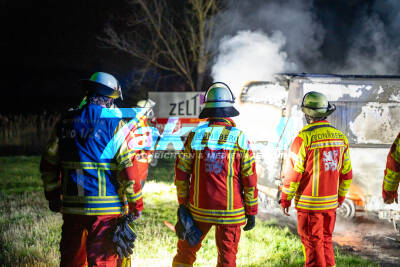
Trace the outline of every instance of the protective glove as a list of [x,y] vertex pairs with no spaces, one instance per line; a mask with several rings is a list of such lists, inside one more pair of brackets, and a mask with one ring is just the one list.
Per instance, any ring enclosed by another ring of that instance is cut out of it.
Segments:
[[338,201],[339,207],[342,205],[345,199],[345,197],[343,196],[338,196]]
[[247,222],[243,229],[245,231],[247,231],[253,229],[255,226],[255,215],[245,215],[247,219]]
[[178,220],[175,226],[175,232],[178,238],[178,239],[183,240],[185,239],[185,231],[186,233],[185,229],[182,224],[180,220],[179,219],[179,209],[178,212]]
[[385,204],[392,204],[393,202],[398,203],[398,193],[396,192],[389,191],[383,190],[382,192],[382,196]]
[[134,217],[132,214],[126,214],[118,219],[116,227],[114,231],[113,238],[112,240],[115,246],[118,255],[121,259],[125,256],[127,258],[133,253],[134,243],[136,239],[136,235],[133,229],[133,225]]
[[291,201],[283,199],[279,199],[279,202],[281,206],[282,211],[286,216],[290,216],[289,212],[289,208],[291,205]]
[[137,220],[141,217],[142,213],[142,211],[136,211],[133,215],[133,220]]
[[55,200],[50,200],[48,204],[49,205],[49,209],[53,212],[60,212],[61,210],[62,205],[62,201],[59,199]]
[[394,201],[397,205],[398,201],[398,197],[396,196],[394,197],[390,197],[384,200],[384,203],[387,204],[392,204]]
[[196,226],[188,208],[184,205],[180,205],[177,212],[178,216],[178,221],[176,225],[175,226],[175,230],[177,235],[179,239],[183,240],[186,239],[191,246],[193,246],[199,243],[202,235],[201,231]]

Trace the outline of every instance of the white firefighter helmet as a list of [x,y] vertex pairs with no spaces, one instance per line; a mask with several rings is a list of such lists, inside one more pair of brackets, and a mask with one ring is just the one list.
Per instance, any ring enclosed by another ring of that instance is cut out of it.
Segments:
[[145,108],[147,109],[146,114],[147,118],[152,119],[154,116],[154,112],[152,108],[157,104],[152,100],[148,98],[149,99],[143,99],[138,101],[137,103],[137,107],[141,108]]
[[149,99],[143,99],[138,101],[137,103],[137,107],[146,108],[151,108],[155,106],[157,104],[154,101],[148,98]]
[[232,117],[240,115],[237,110],[233,105],[235,102],[235,98],[233,94],[228,85],[222,82],[216,82],[211,85],[206,92],[204,101],[205,105],[198,118],[222,117]]
[[93,74],[92,74],[90,78],[91,79],[82,80],[82,82],[84,89],[88,90],[89,93],[95,93],[115,99],[121,97],[122,100],[122,95],[121,88],[119,84],[117,79],[112,75],[108,73],[102,72],[97,72]]

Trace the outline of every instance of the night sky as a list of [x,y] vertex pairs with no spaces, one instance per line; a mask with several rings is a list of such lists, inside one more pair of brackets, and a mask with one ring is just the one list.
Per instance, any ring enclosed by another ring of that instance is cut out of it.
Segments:
[[117,12],[121,6],[115,5],[113,1],[106,1],[41,1],[39,6],[37,1],[12,1],[2,2],[1,10],[3,30],[3,35],[7,38],[2,38],[1,45],[6,70],[3,74],[3,92],[6,91],[6,98],[11,100],[1,107],[3,113],[22,111],[39,111],[45,109],[51,110],[58,109],[60,104],[64,108],[76,103],[82,95],[79,86],[78,80],[88,78],[93,72],[100,71],[110,72],[120,79],[127,74],[134,64],[133,60],[115,50],[101,48],[96,37],[100,34],[105,23],[110,16],[110,12]]
[[[135,60],[123,53],[101,47],[96,37],[100,35],[104,26],[112,14],[117,14],[126,10],[126,4],[122,1],[96,0],[98,1],[20,1],[2,0],[0,4],[1,23],[3,36],[0,43],[3,61],[2,86],[3,98],[0,113],[39,112],[46,110],[52,111],[63,109],[75,104],[83,96],[79,88],[78,80],[88,78],[92,72],[103,71],[114,74],[123,84],[130,72],[136,68]],[[314,5],[314,10],[319,22],[323,24],[326,29],[324,40],[320,48],[322,54],[326,58],[338,61],[343,60],[343,54],[349,41],[345,36],[360,9],[367,10],[373,0],[315,0]]]

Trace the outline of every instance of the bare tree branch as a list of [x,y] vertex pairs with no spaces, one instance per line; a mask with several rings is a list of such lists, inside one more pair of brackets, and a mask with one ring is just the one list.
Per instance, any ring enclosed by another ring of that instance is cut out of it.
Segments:
[[132,12],[125,20],[126,25],[123,31],[118,32],[114,26],[106,25],[104,29],[104,36],[98,38],[103,42],[101,43],[125,52],[133,57],[142,61],[145,65],[172,72],[183,78],[191,90],[201,89],[208,63],[210,58],[210,54],[207,50],[207,44],[211,37],[214,24],[207,21],[212,20],[212,16],[218,12],[218,7],[217,0],[192,0],[184,1],[183,11],[175,11],[168,0],[127,0],[132,8]]

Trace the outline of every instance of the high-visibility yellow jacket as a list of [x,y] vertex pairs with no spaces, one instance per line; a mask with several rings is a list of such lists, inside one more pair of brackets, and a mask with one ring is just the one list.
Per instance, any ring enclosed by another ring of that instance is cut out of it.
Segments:
[[180,204],[188,204],[195,221],[217,224],[245,224],[245,214],[252,215],[257,214],[258,201],[257,178],[254,157],[244,133],[235,127],[234,122],[227,118],[218,118],[210,121],[206,124],[198,127],[189,134],[183,149],[177,157],[175,167],[175,184],[177,188],[178,200]]
[[392,197],[397,197],[397,191],[399,186],[400,178],[400,132],[392,145],[388,154],[387,159],[386,168],[384,173],[383,190],[383,198]]
[[338,208],[338,197],[345,197],[352,181],[352,171],[349,153],[349,147],[347,138],[327,121],[320,121],[308,125],[303,128],[293,142],[290,149],[290,159],[287,163],[284,184],[282,190],[282,200],[290,200],[295,197],[295,204],[296,208],[304,211],[324,211]]
[[129,207],[133,211],[141,211],[143,207],[140,179],[134,167],[134,161],[137,151],[133,149],[129,145],[133,138],[131,134],[133,129],[125,127],[126,123],[122,119],[114,118],[101,118],[103,108],[99,105],[89,104],[81,109],[73,110],[66,113],[57,124],[42,156],[40,169],[44,186],[46,199],[50,201],[62,199],[62,213],[90,215],[108,215],[125,213]]

